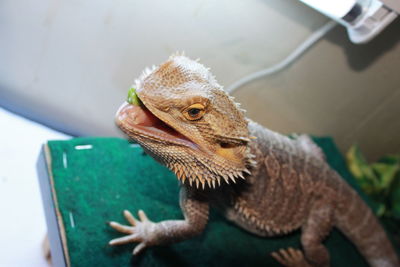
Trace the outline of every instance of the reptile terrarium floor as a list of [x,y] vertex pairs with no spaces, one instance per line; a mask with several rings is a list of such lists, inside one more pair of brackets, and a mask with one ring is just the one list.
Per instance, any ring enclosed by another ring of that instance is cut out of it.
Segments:
[[[131,265],[150,266],[280,266],[268,253],[288,246],[299,247],[299,232],[283,237],[275,238],[259,238],[240,229],[227,221],[216,212],[212,212],[210,222],[203,234],[196,238],[166,247],[149,248],[143,255],[134,258],[131,254],[134,244],[115,247],[108,246],[108,241],[121,235],[105,224],[111,220],[126,223],[121,213],[126,208],[136,215],[137,209],[143,209],[153,221],[183,218],[178,203],[178,182],[172,173],[145,154],[139,146],[118,138],[80,138],[67,141],[49,141],[45,147],[42,160],[38,164],[43,193],[46,196],[46,189],[42,183],[50,181],[49,194],[55,202],[54,208],[46,210],[47,220],[51,214],[57,214],[58,226],[55,231],[49,228],[49,235],[61,235],[64,257],[55,260],[64,260],[72,266],[127,266]],[[365,262],[350,242],[335,229],[325,242],[332,256],[332,266],[366,266]],[[327,156],[329,163],[354,187],[355,182],[347,170],[343,159],[331,138],[315,138],[316,143],[321,146]],[[48,171],[41,171],[47,166]]]

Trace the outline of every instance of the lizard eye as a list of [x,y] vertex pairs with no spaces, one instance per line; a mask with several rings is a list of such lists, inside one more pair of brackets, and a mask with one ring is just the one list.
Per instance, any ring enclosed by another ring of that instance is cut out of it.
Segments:
[[197,114],[199,114],[201,110],[196,108],[191,108],[193,109],[189,109],[188,112],[188,113],[190,117],[195,117],[199,115]]
[[184,110],[183,114],[185,118],[192,121],[201,119],[203,116],[205,112],[205,107],[201,104],[193,104]]

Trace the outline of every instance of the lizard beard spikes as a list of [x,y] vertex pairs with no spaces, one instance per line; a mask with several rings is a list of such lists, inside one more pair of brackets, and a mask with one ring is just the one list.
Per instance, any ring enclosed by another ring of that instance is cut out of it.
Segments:
[[246,148],[247,156],[246,167],[242,168],[234,168],[222,162],[212,161],[207,158],[200,157],[198,155],[191,157],[181,157],[179,161],[166,160],[165,165],[175,173],[177,177],[183,184],[187,183],[191,186],[204,189],[208,186],[210,189],[214,189],[218,186],[225,182],[227,184],[236,183],[237,179],[246,179],[247,176],[251,174],[251,169],[256,167],[256,162],[253,160],[254,156],[250,152],[249,148]]

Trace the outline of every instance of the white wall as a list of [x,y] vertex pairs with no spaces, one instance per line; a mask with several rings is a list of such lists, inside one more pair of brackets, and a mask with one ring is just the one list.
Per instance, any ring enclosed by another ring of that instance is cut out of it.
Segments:
[[[53,124],[70,131],[94,135],[119,135],[113,124],[114,113],[126,96],[128,88],[144,67],[162,62],[174,51],[185,50],[190,57],[201,58],[203,63],[211,68],[221,84],[228,85],[244,75],[275,63],[284,57],[313,31],[325,23],[326,18],[295,0],[218,0],[186,0],[127,0],[109,1],[93,0],[69,1],[52,0],[33,1],[1,0],[0,7],[0,104],[19,110],[34,118],[41,117]],[[287,132],[305,132],[333,135],[343,149],[358,139],[371,157],[400,148],[398,135],[400,126],[396,117],[389,115],[400,111],[398,105],[389,102],[400,98],[396,90],[400,82],[398,72],[395,68],[399,61],[400,44],[388,35],[384,44],[356,47],[348,43],[344,29],[337,29],[288,70],[250,85],[237,93],[238,101],[243,101],[251,117],[272,129]],[[381,134],[382,121],[393,122],[385,134]],[[398,24],[391,32],[400,32]]]

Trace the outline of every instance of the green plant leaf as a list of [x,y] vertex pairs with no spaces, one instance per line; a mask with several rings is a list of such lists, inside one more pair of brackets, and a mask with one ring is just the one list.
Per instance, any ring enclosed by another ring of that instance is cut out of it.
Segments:
[[393,164],[400,164],[400,154],[396,155],[397,154],[391,154],[393,155],[388,155],[384,156],[381,158],[380,158],[378,162],[382,163]]
[[127,102],[130,104],[137,106],[141,106],[142,104],[142,103],[138,96],[137,97],[136,89],[133,87],[129,89],[128,93]]
[[349,150],[346,156],[349,169],[365,193],[370,196],[374,203],[376,203],[378,208],[376,213],[379,216],[385,217],[392,220],[400,220],[400,154],[383,156],[378,162],[369,165],[363,156],[358,146],[354,144]]
[[400,164],[397,163],[393,164],[389,164],[383,163],[377,162],[379,163],[375,163],[371,164],[371,166],[376,173],[379,178],[379,182],[381,190],[388,190],[395,178],[396,174],[400,169]]
[[362,159],[360,159],[358,155],[359,149],[357,145],[352,145],[346,155],[346,158],[350,171],[353,175],[355,177],[359,179],[360,179],[363,177],[363,173],[360,167],[363,163],[362,164]]
[[363,179],[371,181],[373,185],[379,185],[379,182],[373,170],[368,164],[357,145],[353,145],[349,150],[346,156],[349,168],[352,174],[358,179]]
[[376,212],[376,214],[378,217],[382,217],[385,213],[387,211],[385,205],[381,203],[379,203],[378,208]]
[[392,202],[392,213],[395,218],[400,220],[400,199],[399,194],[400,196],[400,190],[396,190],[398,191],[393,195]]
[[391,212],[393,216],[394,217],[399,220],[400,220],[400,172],[398,172],[391,186],[390,194],[390,198]]

